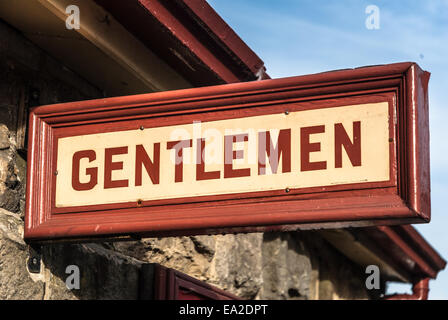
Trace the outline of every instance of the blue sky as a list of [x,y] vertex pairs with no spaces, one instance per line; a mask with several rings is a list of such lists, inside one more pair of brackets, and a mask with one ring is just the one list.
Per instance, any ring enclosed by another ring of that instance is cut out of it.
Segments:
[[[432,223],[415,226],[444,258],[448,259],[448,213],[445,209],[444,197],[448,195],[448,169],[447,165],[448,149],[446,141],[448,137],[448,126],[445,122],[448,116],[448,73],[448,0],[365,1],[360,0],[208,0],[212,6],[236,32],[264,61],[269,75],[274,78],[307,74],[325,71],[371,65],[408,61],[415,61],[425,70],[432,72],[429,86],[430,106],[432,216]],[[430,298],[448,300],[448,271],[442,271],[436,280],[430,282]],[[380,29],[370,30],[364,25],[368,16],[365,12],[367,5],[376,5],[380,10]],[[388,292],[410,292],[410,286],[390,285]]]

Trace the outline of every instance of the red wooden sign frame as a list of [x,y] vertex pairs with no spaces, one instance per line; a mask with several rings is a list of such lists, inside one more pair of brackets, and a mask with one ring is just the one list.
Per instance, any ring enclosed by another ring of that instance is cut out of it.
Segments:
[[[430,218],[429,133],[427,85],[430,75],[413,63],[395,64],[337,71],[305,76],[164,92],[35,107],[30,114],[27,197],[25,239],[30,240],[112,237],[128,235],[150,236],[224,233],[323,227],[360,226],[406,223],[428,222]],[[229,119],[283,112],[377,102],[389,102],[390,130],[390,180],[385,182],[359,183],[324,187],[231,194],[62,208],[54,207],[57,147],[59,138],[92,133],[101,133],[159,126],[170,126],[190,123],[198,119],[205,121]]]

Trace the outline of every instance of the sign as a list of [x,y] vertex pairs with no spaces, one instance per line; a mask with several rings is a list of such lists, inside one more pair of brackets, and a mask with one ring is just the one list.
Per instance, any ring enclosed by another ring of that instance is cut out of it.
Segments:
[[174,235],[275,230],[289,230],[314,227],[356,226],[430,221],[429,168],[429,142],[427,88],[429,75],[412,62],[288,78],[78,102],[38,107],[32,110],[30,120],[27,206],[25,238],[37,240],[133,235]]
[[176,125],[65,137],[58,139],[55,198],[56,208],[142,201],[273,190],[295,189],[311,187],[340,185],[355,183],[388,181],[390,177],[389,140],[389,107],[387,102],[375,103],[308,110],[277,114],[264,115],[183,125]]

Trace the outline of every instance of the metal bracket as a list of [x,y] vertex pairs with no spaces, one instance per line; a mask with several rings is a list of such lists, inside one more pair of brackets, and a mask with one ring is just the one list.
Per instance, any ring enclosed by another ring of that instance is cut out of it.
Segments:
[[42,259],[41,252],[41,246],[39,245],[28,245],[28,259],[27,264],[29,272],[34,273],[40,273],[41,267],[41,257]]

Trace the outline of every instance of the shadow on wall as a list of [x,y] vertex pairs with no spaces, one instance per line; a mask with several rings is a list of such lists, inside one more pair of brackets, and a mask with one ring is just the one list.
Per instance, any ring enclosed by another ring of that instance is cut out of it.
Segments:
[[[117,253],[110,250],[99,244],[53,244],[42,247],[42,260],[45,267],[46,291],[45,296],[49,299],[119,299],[123,300],[130,299],[138,299],[138,292],[139,274],[141,263],[136,260]],[[67,289],[66,281],[73,272],[66,268],[72,265],[78,266],[80,273],[80,289]]]

